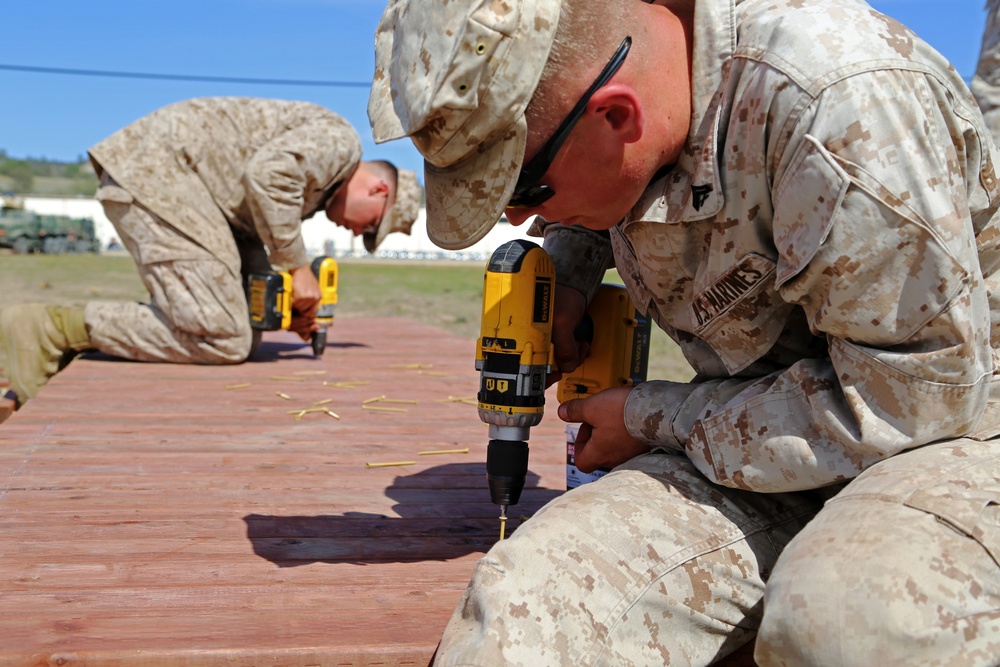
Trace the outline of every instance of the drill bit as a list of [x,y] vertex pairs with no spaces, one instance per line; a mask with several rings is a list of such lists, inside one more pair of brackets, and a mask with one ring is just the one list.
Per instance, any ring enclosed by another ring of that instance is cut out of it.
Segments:
[[500,520],[500,539],[501,541],[505,539],[505,530],[507,518],[507,505],[500,505],[501,509]]

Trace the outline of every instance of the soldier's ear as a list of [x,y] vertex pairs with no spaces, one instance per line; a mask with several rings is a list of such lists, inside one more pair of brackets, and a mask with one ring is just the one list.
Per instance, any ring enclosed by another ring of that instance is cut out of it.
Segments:
[[635,143],[642,137],[644,128],[644,115],[643,108],[640,98],[630,85],[612,83],[601,88],[593,95],[588,104],[587,113],[601,117],[607,128],[616,134],[621,143]]

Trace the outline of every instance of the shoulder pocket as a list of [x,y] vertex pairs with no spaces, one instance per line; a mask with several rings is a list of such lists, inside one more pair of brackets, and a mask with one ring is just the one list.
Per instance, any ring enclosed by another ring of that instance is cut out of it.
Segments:
[[850,176],[828,151],[812,136],[807,134],[791,161],[785,175],[775,193],[774,238],[779,255],[776,277],[776,287],[780,287],[808,264],[828,235],[837,212],[850,185]]

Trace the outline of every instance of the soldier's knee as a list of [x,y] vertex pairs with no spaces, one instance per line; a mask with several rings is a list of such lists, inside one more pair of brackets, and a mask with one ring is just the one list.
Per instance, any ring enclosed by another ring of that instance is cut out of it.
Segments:
[[907,612],[908,606],[888,603],[884,598],[902,593],[903,582],[873,556],[855,558],[845,551],[832,548],[824,552],[815,541],[811,546],[796,553],[785,553],[775,569],[766,586],[763,620],[759,629],[756,654],[760,667],[832,667],[874,664],[877,655],[887,655],[887,646],[916,646],[922,629]]
[[223,365],[239,364],[245,362],[249,357],[254,345],[253,330],[248,326],[243,330],[238,331],[232,336],[213,338],[210,353],[214,356],[214,360],[208,363]]
[[838,646],[841,636],[840,617],[829,618],[829,613],[840,605],[831,598],[837,598],[838,590],[835,586],[825,591],[816,590],[811,583],[825,580],[818,571],[815,579],[802,580],[797,576],[783,573],[779,567],[767,584],[763,617],[758,633],[755,657],[760,667],[805,667],[809,665],[831,665],[835,662],[823,662],[839,654]]
[[225,327],[219,327],[211,331],[204,330],[186,333],[196,344],[197,350],[195,357],[195,362],[209,365],[229,365],[243,363],[250,355],[254,340],[253,331],[249,324],[241,325],[236,322]]

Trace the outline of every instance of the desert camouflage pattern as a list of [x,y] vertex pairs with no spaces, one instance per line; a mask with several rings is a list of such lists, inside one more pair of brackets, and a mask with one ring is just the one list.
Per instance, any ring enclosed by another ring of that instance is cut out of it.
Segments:
[[[293,101],[235,97],[231,98],[197,98],[168,105],[132,123],[90,149],[89,154],[99,174],[107,171],[133,199],[168,223],[179,235],[188,237],[239,274],[239,257],[230,243],[233,231],[258,240],[269,250],[272,264],[286,269],[305,265],[308,259],[301,236],[301,221],[315,214],[332,188],[354,172],[361,158],[361,142],[355,130],[342,117],[315,104]],[[142,263],[188,258],[180,247],[142,247]]]
[[[630,433],[649,443],[684,451],[713,482],[767,493],[812,488],[849,479],[875,462],[912,447],[970,432],[980,421],[996,368],[993,348],[1000,345],[1000,288],[1000,220],[993,146],[974,101],[955,69],[905,28],[856,0],[827,2],[746,2],[738,4],[740,42],[733,54],[728,30],[710,29],[707,19],[725,20],[728,2],[699,3],[695,76],[696,110],[692,133],[676,168],[650,187],[629,218],[610,232],[617,268],[636,303],[676,340],[703,383],[650,383],[637,388],[625,411]],[[797,65],[783,69],[773,64],[779,60]]]
[[[760,631],[754,658],[759,665],[997,665],[1000,652],[1000,439],[1000,392],[995,378],[1000,330],[997,154],[975,101],[954,68],[908,30],[859,0],[696,0],[693,125],[684,154],[609,234],[614,261],[634,300],[676,341],[699,376],[692,383],[650,382],[637,386],[626,405],[626,426],[653,450],[551,503],[484,558],[444,635],[436,664],[605,665],[712,664]],[[549,225],[545,245],[555,260],[560,282],[588,291],[608,250],[599,235]],[[737,502],[754,502],[757,513],[732,507]],[[823,493],[835,498],[819,510]]]
[[988,127],[995,141],[1000,142],[1000,0],[987,0],[987,13],[977,68],[970,87],[981,108]]
[[151,297],[150,304],[91,302],[85,307],[85,318],[95,349],[132,360],[214,364],[239,363],[247,358],[253,342],[242,275],[273,266],[290,270],[309,262],[301,235],[301,222],[321,209],[327,197],[356,170],[361,158],[360,137],[341,116],[311,103],[251,98],[199,98],[172,104],[134,122],[90,149],[90,156],[102,180],[96,195],[131,256]]
[[489,665],[511,667],[649,667],[655,665],[705,665],[732,652],[752,638],[760,621],[765,583],[782,549],[818,511],[829,491],[782,494],[757,494],[708,484],[685,456],[654,453],[635,458],[597,481],[577,487],[549,503],[477,563],[471,583],[452,616],[438,650],[434,666]]
[[[137,361],[215,364],[241,363],[249,356],[253,339],[246,297],[238,263],[235,268],[220,261],[217,255],[185,235],[179,233],[166,221],[137,203],[105,172],[102,176],[100,191],[107,197],[102,203],[123,244],[135,260],[139,276],[150,294],[150,303],[89,301],[84,308],[84,318],[93,348],[105,353]],[[216,238],[216,249],[244,255],[244,270],[268,270],[267,260],[260,245],[238,248],[233,233]],[[173,257],[149,261],[148,252],[168,254]]]
[[841,666],[856,665],[954,667],[982,667],[1000,665],[1000,503],[1000,460],[997,441],[983,442],[961,439],[909,451],[874,465],[852,482],[788,545],[766,587],[764,605],[766,610],[757,643],[756,660],[761,667]]
[[373,136],[378,143],[409,136],[425,159],[426,225],[429,238],[440,247],[454,250],[469,247],[485,236],[500,218],[513,191],[524,156],[526,133],[524,112],[548,56],[559,14],[560,1],[511,0],[504,2],[456,2],[448,0],[390,0],[375,34],[376,63],[368,109]]

